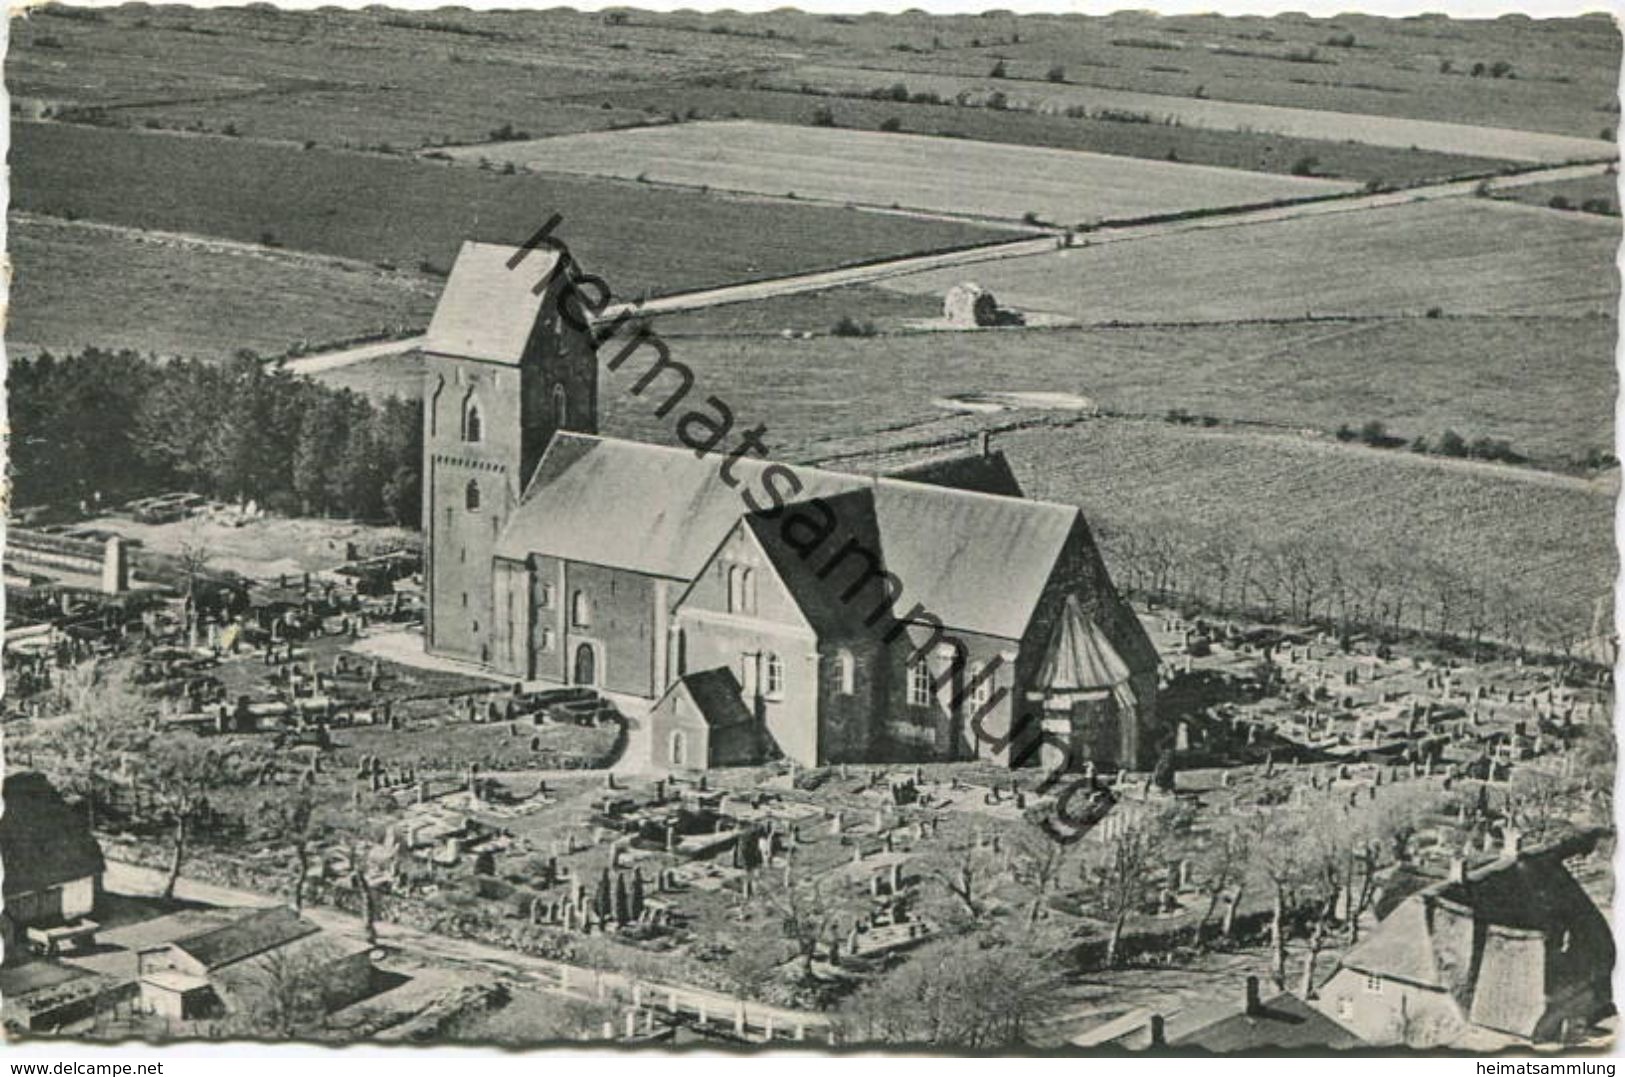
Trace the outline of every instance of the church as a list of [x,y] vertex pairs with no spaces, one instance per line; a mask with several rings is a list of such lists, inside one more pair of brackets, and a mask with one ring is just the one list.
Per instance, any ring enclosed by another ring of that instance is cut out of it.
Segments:
[[599,346],[561,312],[558,253],[466,242],[451,272],[427,334],[424,410],[425,637],[429,653],[479,664],[522,683],[591,687],[650,727],[651,766],[677,768],[741,765],[784,756],[804,765],[987,759],[1008,767],[1067,758],[1074,765],[1146,768],[1164,745],[1156,713],[1157,655],[1137,617],[1115,589],[1079,509],[1025,498],[1004,456],[987,448],[877,477],[603,436],[598,431]]

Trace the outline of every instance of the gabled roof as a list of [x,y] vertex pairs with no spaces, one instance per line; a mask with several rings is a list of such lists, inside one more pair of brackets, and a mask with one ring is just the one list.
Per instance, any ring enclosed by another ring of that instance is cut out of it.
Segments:
[[[865,487],[823,499],[835,515],[836,529],[822,545],[820,556],[808,559],[790,543],[779,521],[754,513],[742,519],[810,627],[822,639],[848,637],[866,631],[865,620],[875,613],[884,596],[880,582],[866,582],[849,600],[843,597],[850,588],[861,582],[869,567],[858,550],[875,556],[883,571],[886,563],[875,513],[872,489]],[[855,548],[823,578],[819,573],[849,541]],[[884,633],[893,623],[883,612],[871,630]],[[797,512],[800,506],[792,505],[786,511]]]
[[1009,497],[1024,497],[1023,492],[1015,475],[1002,451],[957,454],[927,459],[892,470],[887,474],[900,480]]
[[552,276],[560,256],[555,250],[543,247],[532,249],[511,269],[508,263],[524,249],[469,241],[463,244],[433,314],[423,349],[429,353],[515,365],[521,361],[545,304],[553,301],[550,288],[540,286]]
[[[1251,1011],[1243,1000],[1205,1005],[1178,1013],[1165,1022],[1163,1036],[1164,1046],[1224,1053],[1312,1048],[1351,1049],[1363,1043],[1355,1033],[1291,993],[1284,992],[1258,1003]],[[1133,1011],[1072,1041],[1079,1046],[1112,1046],[1140,1050],[1153,1047],[1151,1030],[1152,1014],[1149,1010]]]
[[1610,1002],[1609,981],[1616,951],[1606,919],[1564,866],[1563,859],[1595,845],[1595,832],[1498,860],[1455,879],[1443,880],[1407,898],[1340,962],[1340,967],[1450,992],[1472,1024],[1527,1038],[1547,1038],[1566,1017],[1589,1019]]
[[3,894],[7,897],[34,892],[102,873],[105,868],[104,856],[83,815],[70,807],[42,773],[18,770],[6,775],[0,789],[4,812],[0,817],[0,869],[3,873]]
[[252,912],[231,923],[176,941],[172,945],[195,960],[206,969],[212,971],[278,948],[319,932],[320,928],[284,905]]
[[[751,509],[742,492],[765,502],[764,470],[787,465],[741,458],[732,464],[733,487],[720,475],[721,454],[701,459],[690,450],[563,432],[553,438],[495,549],[496,556],[519,561],[534,553],[685,581],[695,579],[734,524]],[[802,487],[795,496],[803,502],[867,489],[886,567],[902,581],[899,614],[918,604],[950,628],[1019,640],[1080,515],[1074,506],[956,490],[885,477],[872,478],[795,465],[791,469]],[[809,558],[817,569],[827,562],[841,543],[825,542]],[[790,506],[771,521],[780,528],[798,512]]]
[[707,727],[714,729],[754,723],[754,719],[742,698],[742,689],[732,671],[724,666],[689,673],[677,679],[668,693],[688,698]]

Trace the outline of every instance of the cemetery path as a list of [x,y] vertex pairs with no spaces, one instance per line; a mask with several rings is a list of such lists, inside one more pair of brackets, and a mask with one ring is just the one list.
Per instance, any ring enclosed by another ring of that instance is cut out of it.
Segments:
[[[467,939],[451,938],[381,921],[376,926],[379,945],[393,947],[416,956],[468,966],[583,997],[602,997],[609,992],[641,999],[643,1004],[710,1019],[738,1020],[758,1035],[765,1029],[801,1029],[810,1035],[825,1036],[830,1023],[825,1015],[752,1002],[744,1003],[726,994],[697,986],[650,981],[519,953]],[[281,897],[203,882],[182,876],[176,887],[176,898],[230,908],[260,908],[285,904]],[[165,879],[164,871],[108,859],[103,886],[111,892],[143,896],[161,894]],[[324,929],[352,939],[365,935],[361,918],[325,907],[306,906],[302,914]]]

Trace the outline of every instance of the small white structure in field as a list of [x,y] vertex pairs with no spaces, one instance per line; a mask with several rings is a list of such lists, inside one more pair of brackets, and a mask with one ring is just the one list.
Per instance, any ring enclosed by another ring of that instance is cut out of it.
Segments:
[[984,327],[996,324],[998,307],[995,297],[980,285],[973,282],[965,282],[955,286],[948,291],[944,303],[944,317],[951,326],[965,328]]

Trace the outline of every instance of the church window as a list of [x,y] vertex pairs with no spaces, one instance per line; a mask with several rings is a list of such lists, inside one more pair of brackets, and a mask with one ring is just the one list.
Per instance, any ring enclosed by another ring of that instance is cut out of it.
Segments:
[[932,699],[932,679],[928,663],[922,658],[910,664],[908,683],[908,703],[913,706],[921,707],[930,706]]
[[839,690],[842,695],[852,695],[855,690],[855,659],[851,650],[843,649],[837,654],[837,669],[839,681]]
[[584,590],[576,590],[572,598],[572,622],[577,627],[591,627],[591,612],[590,601]]
[[776,653],[768,652],[765,657],[764,667],[765,671],[765,689],[764,694],[767,699],[778,700],[783,698],[784,688],[784,670],[782,661]]
[[540,586],[538,602],[538,606],[543,609],[552,608],[554,597],[553,584],[544,581]]
[[552,629],[544,626],[540,632],[539,649],[543,652],[551,652],[554,647],[554,634]]
[[471,393],[465,405],[463,429],[463,437],[466,442],[475,443],[482,441],[483,430],[482,417],[478,403]]
[[465,489],[465,508],[471,512],[479,512],[481,505],[481,492],[476,481],[470,480]]
[[685,733],[680,730],[674,730],[671,735],[670,740],[669,756],[672,767],[681,767],[686,765],[687,755]]
[[555,385],[553,392],[554,422],[555,430],[563,430],[568,428],[568,404],[566,391],[563,385]]
[[752,613],[756,612],[754,571],[747,567],[741,569],[740,578],[740,588],[741,608],[742,612]]
[[994,675],[984,667],[980,667],[974,677],[970,692],[970,702],[977,707],[987,706],[992,696]]

